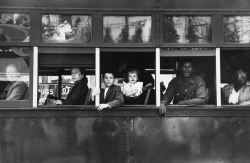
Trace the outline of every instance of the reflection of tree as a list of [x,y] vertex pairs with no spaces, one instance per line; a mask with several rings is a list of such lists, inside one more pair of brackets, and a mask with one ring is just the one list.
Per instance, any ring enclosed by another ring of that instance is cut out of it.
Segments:
[[137,27],[135,30],[135,34],[136,35],[132,36],[132,42],[135,43],[143,43],[142,36],[142,28],[141,27]]
[[128,17],[126,15],[125,20],[125,26],[123,27],[121,32],[118,38],[118,43],[128,43],[129,41],[129,27],[128,23],[129,25],[128,21]]
[[104,39],[104,43],[114,43],[112,36],[111,29],[111,27],[107,26],[105,27],[104,28],[104,34],[105,32]]
[[188,18],[188,33],[186,35],[186,39],[189,40],[190,43],[198,43],[199,39],[198,41],[199,38],[197,34],[196,33],[195,25],[192,19],[193,18]]
[[173,17],[165,17],[164,34],[164,42],[167,43],[177,43],[179,39],[179,35],[178,35],[174,25]]
[[212,29],[210,24],[207,28],[208,28],[207,31],[206,37],[206,41],[204,42],[212,42]]
[[228,19],[225,24],[224,22],[224,41],[226,42],[230,42],[235,43],[239,42],[239,39],[238,28],[234,23],[233,26],[233,30],[230,30],[229,27],[231,24],[227,23],[230,21]]

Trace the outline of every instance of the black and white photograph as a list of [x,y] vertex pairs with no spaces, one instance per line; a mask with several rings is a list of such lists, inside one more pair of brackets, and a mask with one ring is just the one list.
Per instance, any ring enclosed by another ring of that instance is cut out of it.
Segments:
[[0,0],[0,163],[250,163],[250,0],[108,0]]

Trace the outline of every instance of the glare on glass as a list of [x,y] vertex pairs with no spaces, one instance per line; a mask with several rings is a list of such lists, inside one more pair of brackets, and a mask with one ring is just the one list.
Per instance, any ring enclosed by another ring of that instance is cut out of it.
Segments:
[[164,19],[164,42],[167,43],[184,43],[182,44],[191,43],[211,43],[212,41],[211,17],[207,16],[165,16]]
[[92,37],[92,17],[88,15],[59,15],[49,14],[46,14],[42,15],[42,39],[43,43],[91,43]]
[[103,19],[103,42],[106,43],[140,43],[147,44],[152,42],[152,17],[150,16],[104,16]]

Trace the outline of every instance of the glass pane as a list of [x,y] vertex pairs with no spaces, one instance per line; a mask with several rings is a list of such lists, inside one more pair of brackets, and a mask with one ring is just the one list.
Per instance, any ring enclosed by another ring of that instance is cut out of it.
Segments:
[[42,105],[44,105],[46,101],[47,96],[50,95],[57,97],[58,95],[58,76],[39,76],[39,83],[38,87],[39,103],[37,104]]
[[212,41],[211,17],[206,16],[200,17],[202,16],[165,16],[164,19],[164,42],[167,43],[184,43],[182,44],[189,43],[211,43]]
[[224,18],[224,42],[227,43],[249,43],[250,41],[250,16],[227,16],[225,17]]
[[0,47],[0,100],[27,100],[29,97],[29,57],[32,52],[32,48],[24,48],[12,47],[13,48],[5,47],[7,48]]
[[29,42],[30,40],[30,18],[29,14],[10,13],[0,13],[0,41],[9,42]]
[[[101,86],[104,92],[105,88],[110,87],[109,84],[113,84],[121,88],[120,96],[124,101],[124,105],[148,105],[146,104],[154,105],[156,97],[155,90],[155,52],[101,52],[101,65],[100,70],[101,68],[102,79],[106,77],[107,74],[113,74],[115,80],[110,80],[110,83],[107,82],[103,80]],[[101,98],[101,103],[105,102],[103,97],[101,93],[100,100]]]
[[47,15],[42,15],[42,39],[43,43],[90,43],[92,40],[92,17],[88,15],[63,15],[45,14]]
[[146,44],[152,42],[152,17],[150,16],[104,16],[103,19],[103,39],[104,43],[142,43]]

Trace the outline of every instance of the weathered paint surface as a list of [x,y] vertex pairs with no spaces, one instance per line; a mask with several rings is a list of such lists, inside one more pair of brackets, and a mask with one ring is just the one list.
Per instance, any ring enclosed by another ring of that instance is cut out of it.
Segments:
[[149,117],[126,117],[118,116],[102,117],[99,116],[95,117],[28,117],[24,118],[10,117],[2,117],[0,120],[0,162],[3,163],[100,163],[149,163],[155,162],[162,163],[218,163],[240,163],[249,162],[250,158],[250,121],[248,117]]

